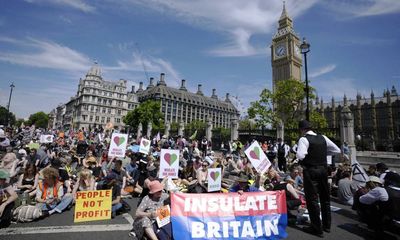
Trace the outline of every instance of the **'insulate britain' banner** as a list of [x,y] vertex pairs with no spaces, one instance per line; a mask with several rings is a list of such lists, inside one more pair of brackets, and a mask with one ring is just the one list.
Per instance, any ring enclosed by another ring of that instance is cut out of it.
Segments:
[[195,194],[171,193],[171,217],[174,239],[184,240],[189,239],[276,239],[288,237],[285,231],[287,224],[286,196],[284,191],[270,191],[266,192],[255,192],[239,194],[235,193]]

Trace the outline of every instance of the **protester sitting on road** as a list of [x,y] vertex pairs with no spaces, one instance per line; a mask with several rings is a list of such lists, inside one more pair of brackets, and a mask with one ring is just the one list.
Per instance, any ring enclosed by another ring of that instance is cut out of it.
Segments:
[[20,175],[19,180],[17,185],[17,189],[21,191],[21,192],[28,193],[30,197],[32,197],[36,196],[36,189],[38,184],[39,176],[36,166],[32,164],[27,164],[24,170],[24,173]]
[[112,217],[116,216],[118,210],[120,210],[123,206],[121,202],[121,188],[119,184],[117,179],[118,177],[116,173],[112,172],[111,172],[105,177],[105,181],[103,185],[98,187],[98,190],[107,190],[112,189]]
[[367,171],[365,172],[369,175],[367,176],[377,176],[377,169],[375,164],[371,164],[373,165],[369,165],[369,167]]
[[10,178],[13,178],[15,175],[16,177],[17,172],[16,170],[18,162],[19,162],[17,158],[15,153],[12,151],[12,147],[7,147],[6,149],[6,153],[2,159],[0,165],[0,169],[4,169],[6,171],[10,174]]
[[230,175],[234,175],[238,176],[239,175],[241,171],[237,163],[238,162],[238,158],[233,157],[229,156],[227,158],[227,163],[228,165],[226,169],[226,172],[230,174]]
[[256,185],[258,184],[251,185],[249,181],[250,181],[250,178],[246,175],[242,173],[239,177],[236,182],[229,190],[229,192],[237,192],[240,194],[244,193],[245,192],[258,192],[260,191],[258,187]]
[[11,185],[7,183],[7,181],[10,176],[9,172],[5,171],[4,169],[0,169],[0,228],[4,228],[9,226],[11,222],[12,216],[12,210],[14,206],[14,203],[18,196]]
[[153,228],[153,224],[157,216],[156,210],[164,205],[164,201],[170,196],[163,192],[164,186],[158,181],[153,181],[148,184],[149,190],[149,194],[143,198],[142,202],[141,202],[136,211],[136,217],[135,221],[137,221],[144,230],[147,237],[152,240],[156,240],[158,239]]
[[342,174],[343,179],[339,180],[338,187],[338,199],[342,204],[352,206],[353,204],[353,197],[355,193],[361,186],[356,182],[352,180],[350,172],[347,171]]
[[209,165],[207,161],[204,161],[203,160],[201,169],[198,169],[196,174],[196,178],[198,183],[199,184],[204,187],[205,186],[206,186],[208,170],[208,165]]
[[100,165],[97,160],[95,156],[94,156],[92,151],[89,150],[87,153],[86,157],[82,160],[82,163],[84,167],[90,169],[96,167],[98,167]]
[[386,210],[389,197],[387,192],[382,186],[382,181],[378,177],[374,176],[370,176],[369,180],[366,185],[366,189],[368,192],[360,197],[357,211],[362,220],[366,221],[369,227],[375,230],[378,234],[383,232],[383,218]]
[[36,200],[37,204],[43,211],[43,215],[46,216],[50,215],[56,212],[60,213],[68,207],[72,201],[72,196],[69,194],[64,194],[63,184],[58,180],[59,176],[58,170],[51,167],[43,169],[43,180],[39,182],[38,187],[36,193]]
[[291,183],[296,190],[302,191],[303,187],[302,169],[300,166],[298,166],[293,165],[290,169],[290,173],[285,180]]
[[195,183],[197,175],[197,173],[193,165],[193,161],[189,160],[186,165],[182,171],[179,171],[179,178],[181,179],[181,183],[185,185],[186,186],[188,186]]
[[95,185],[96,185],[95,179],[93,176],[91,171],[87,169],[83,169],[79,174],[79,175],[73,189],[72,194],[75,201],[76,195],[76,193],[79,191],[85,191],[94,190],[96,189]]

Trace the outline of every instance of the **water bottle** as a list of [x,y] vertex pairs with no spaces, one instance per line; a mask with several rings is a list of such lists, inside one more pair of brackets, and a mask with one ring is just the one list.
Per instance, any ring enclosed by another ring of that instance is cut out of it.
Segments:
[[28,200],[29,196],[28,193],[24,192],[22,195],[22,199],[21,204],[23,205],[27,205],[28,204]]

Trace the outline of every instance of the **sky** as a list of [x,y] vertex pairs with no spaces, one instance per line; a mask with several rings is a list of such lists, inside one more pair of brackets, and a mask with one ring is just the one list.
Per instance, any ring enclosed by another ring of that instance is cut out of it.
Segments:
[[[228,91],[235,99],[237,107],[244,112],[251,102],[257,100],[262,88],[272,88],[272,77],[270,47],[272,37],[277,30],[278,20],[282,11],[283,1],[277,0],[117,0],[0,0],[0,106],[7,106],[11,82],[15,84],[10,109],[19,118],[25,118],[37,111],[49,112],[76,94],[79,80],[84,77],[95,61],[101,66],[104,79],[114,81],[124,79],[128,81],[129,87],[142,81],[147,85],[146,75],[159,79],[160,72],[165,72],[167,85],[177,87],[184,78],[190,91],[195,91],[198,84],[202,84],[204,93],[211,96],[212,88],[217,89],[217,95],[223,99]],[[355,99],[357,92],[368,98],[372,89],[380,97],[385,89],[394,86],[400,91],[400,0],[286,0],[287,12],[294,22],[294,28],[301,38],[306,37],[311,46],[307,57],[310,83],[327,103],[333,96],[337,101],[346,94],[348,99]]]

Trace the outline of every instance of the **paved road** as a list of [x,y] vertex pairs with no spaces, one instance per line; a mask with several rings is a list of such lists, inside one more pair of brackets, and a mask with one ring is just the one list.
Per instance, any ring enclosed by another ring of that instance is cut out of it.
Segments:
[[[0,229],[0,240],[30,240],[34,239],[55,240],[108,240],[112,239],[125,240],[129,240],[128,233],[131,227],[132,217],[128,214],[120,215],[111,220],[105,221],[88,222],[75,224],[73,222],[73,209],[62,214],[53,215],[46,219],[37,222],[12,224],[9,229]],[[325,235],[324,239],[341,240],[375,239],[372,231],[368,230],[365,224],[361,224],[357,221],[357,217],[350,208],[336,203],[331,204],[342,209],[332,213],[332,229],[331,233]],[[293,227],[287,227],[288,239],[303,240],[321,239],[302,232],[299,228]],[[379,240],[390,239],[398,239],[393,233],[389,233]],[[137,199],[127,199],[128,202],[132,207],[137,205]],[[136,210],[133,207],[131,214]]]

